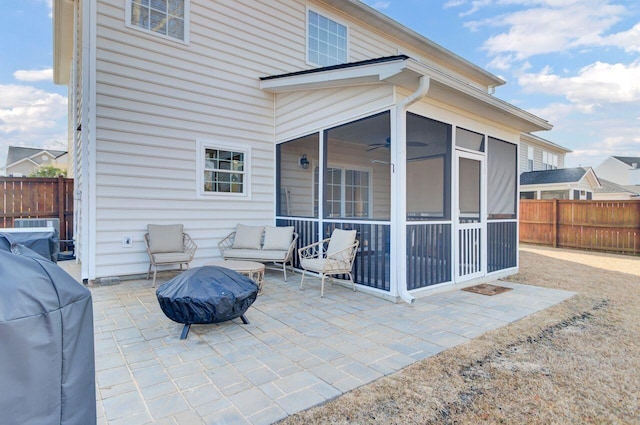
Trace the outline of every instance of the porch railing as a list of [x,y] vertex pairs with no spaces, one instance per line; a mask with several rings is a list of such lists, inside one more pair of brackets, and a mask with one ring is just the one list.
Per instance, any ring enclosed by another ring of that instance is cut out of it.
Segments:
[[[352,221],[323,221],[321,239],[329,238],[334,228],[353,229],[357,231],[357,238],[360,244],[354,265],[353,276],[356,283],[388,292],[390,288],[390,224]],[[278,226],[294,226],[295,230],[299,235],[298,248],[318,241],[319,221],[314,219],[290,218],[280,218],[276,220]],[[295,267],[299,267],[299,261],[296,255],[294,262]]]
[[489,273],[517,266],[517,258],[518,242],[517,237],[518,223],[515,219],[510,221],[491,221],[487,223],[487,270]]
[[429,223],[427,224],[407,224],[407,284],[408,290],[416,289],[451,281],[451,223]]

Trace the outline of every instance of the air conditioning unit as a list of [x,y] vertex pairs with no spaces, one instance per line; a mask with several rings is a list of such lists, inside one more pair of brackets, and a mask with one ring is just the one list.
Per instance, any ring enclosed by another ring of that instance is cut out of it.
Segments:
[[38,227],[43,228],[43,227],[54,228],[56,239],[58,239],[60,246],[66,247],[68,251],[60,252],[60,249],[56,250],[58,260],[67,260],[75,258],[75,248],[73,240],[68,240],[60,239],[60,222],[59,218],[34,218],[30,219],[14,219],[14,228],[34,228]]

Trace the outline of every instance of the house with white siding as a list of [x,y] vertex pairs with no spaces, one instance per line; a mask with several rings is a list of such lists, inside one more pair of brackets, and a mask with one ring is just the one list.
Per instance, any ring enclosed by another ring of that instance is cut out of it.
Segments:
[[[54,0],[54,81],[69,86],[69,139],[76,185],[77,251],[84,279],[143,274],[149,265],[142,238],[148,223],[181,223],[198,245],[194,266],[203,265],[218,258],[217,243],[240,223],[293,225],[300,236],[299,246],[325,238],[335,227],[357,229],[360,246],[353,274],[359,289],[393,299],[410,300],[442,285],[490,280],[517,271],[517,211],[520,134],[552,129],[549,123],[492,95],[504,81],[357,0],[108,0]],[[132,247],[123,247],[123,238],[133,238]]]
[[519,167],[520,173],[534,171],[560,169],[564,168],[566,154],[571,153],[571,150],[548,140],[533,134],[523,133],[520,139]]

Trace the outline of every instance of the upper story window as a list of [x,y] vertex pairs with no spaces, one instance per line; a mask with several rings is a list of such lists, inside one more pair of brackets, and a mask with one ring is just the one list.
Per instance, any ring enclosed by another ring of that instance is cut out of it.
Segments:
[[167,38],[184,42],[188,42],[188,16],[189,0],[127,0],[127,14],[126,21],[127,25],[132,27],[163,36]]
[[546,170],[553,170],[558,168],[558,155],[543,151],[543,169]]
[[528,171],[533,171],[534,169],[534,148],[528,145],[527,150],[527,163]]
[[247,196],[249,193],[249,162],[250,154],[249,150],[221,146],[211,142],[199,141],[197,152],[198,175],[199,179],[198,184],[198,195],[216,195]]
[[307,58],[308,62],[318,65],[322,67],[340,64],[347,62],[347,28],[348,27],[310,10],[308,11]]

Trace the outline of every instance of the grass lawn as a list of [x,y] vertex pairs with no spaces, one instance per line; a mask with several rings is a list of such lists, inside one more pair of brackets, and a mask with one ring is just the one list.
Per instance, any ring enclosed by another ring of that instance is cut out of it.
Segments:
[[474,424],[481,423],[600,424],[604,423],[640,424],[640,258],[581,251],[524,246],[520,250],[520,273],[509,277],[508,281],[573,291],[578,295],[561,304],[489,333],[472,341],[415,364],[399,372],[357,389],[323,405],[287,418],[279,424]]

